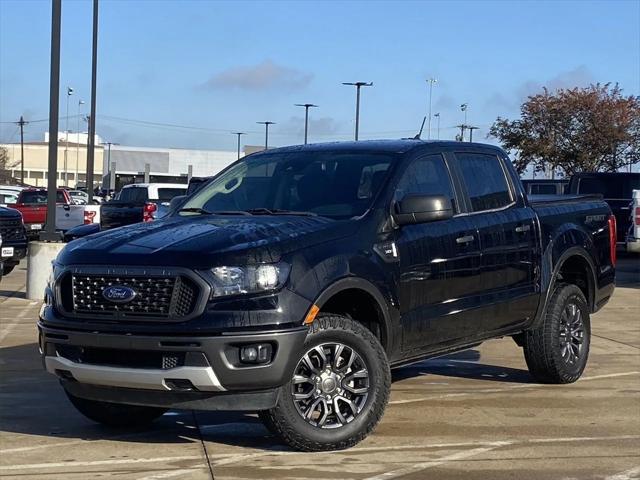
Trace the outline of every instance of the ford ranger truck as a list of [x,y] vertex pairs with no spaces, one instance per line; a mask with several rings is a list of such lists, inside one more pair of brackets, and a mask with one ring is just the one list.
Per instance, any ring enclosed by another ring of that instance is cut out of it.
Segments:
[[264,423],[292,448],[309,451],[350,448],[366,437],[381,419],[391,391],[391,368],[473,347],[488,339],[510,335],[521,348],[532,377],[541,383],[566,384],[580,379],[590,351],[591,315],[604,306],[614,292],[616,222],[608,205],[597,196],[556,196],[528,198],[506,153],[495,146],[460,142],[400,140],[333,143],[280,148],[247,156],[222,171],[166,218],[103,232],[68,243],[56,259],[38,323],[40,348],[46,370],[58,377],[71,402],[85,417],[107,425],[130,426],[148,423],[170,409],[257,411]]

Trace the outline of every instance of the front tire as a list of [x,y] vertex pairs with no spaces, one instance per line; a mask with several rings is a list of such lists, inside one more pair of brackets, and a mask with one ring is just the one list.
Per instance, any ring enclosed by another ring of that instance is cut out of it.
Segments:
[[575,285],[559,284],[555,288],[547,306],[544,318],[540,326],[525,333],[523,346],[526,363],[532,376],[541,383],[558,384],[574,383],[582,374],[587,364],[590,342],[590,311],[583,292]]
[[344,449],[357,444],[373,431],[382,416],[389,397],[391,378],[389,364],[383,348],[377,338],[364,326],[348,318],[336,315],[317,317],[312,325],[303,347],[301,356],[289,382],[282,387],[277,405],[272,409],[261,414],[261,418],[265,417],[267,428],[272,429],[292,448],[304,451],[320,451]]
[[166,409],[133,405],[112,403],[86,399],[72,395],[66,392],[69,399],[76,409],[86,417],[96,422],[107,426],[120,428],[127,427],[135,427],[146,426],[165,413]]
[[6,265],[6,263],[3,267],[3,275],[5,276],[9,274],[14,270],[15,266],[16,265]]

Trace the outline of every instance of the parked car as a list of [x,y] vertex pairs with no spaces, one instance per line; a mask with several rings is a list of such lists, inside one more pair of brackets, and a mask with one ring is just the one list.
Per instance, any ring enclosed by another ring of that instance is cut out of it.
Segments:
[[173,197],[184,195],[187,189],[187,184],[146,184],[142,183],[128,185],[122,188],[116,199],[103,204],[101,210],[101,230],[142,222],[149,222],[161,217],[167,212],[170,202]]
[[169,408],[253,411],[291,447],[302,450],[330,450],[351,447],[367,436],[382,417],[391,389],[391,368],[469,348],[494,337],[511,336],[520,347],[535,381],[558,384],[576,382],[587,364],[590,340],[590,315],[606,305],[614,290],[616,221],[608,205],[597,196],[565,196],[530,202],[507,155],[499,147],[472,143],[401,140],[320,144],[281,148],[250,155],[229,166],[167,218],[100,233],[68,244],[57,257],[38,324],[44,368],[58,376],[72,404],[89,419],[109,425],[131,426],[149,423]]
[[618,226],[617,242],[619,246],[624,247],[626,234],[630,226],[630,204],[632,200],[632,191],[635,189],[640,189],[640,173],[603,173],[596,172],[592,173],[579,173],[572,176],[569,183],[568,192],[576,194],[601,194],[612,210],[616,218]]
[[13,204],[16,203],[17,199],[17,194],[13,192],[4,192],[0,191],[0,206],[5,207],[9,204]]
[[[47,189],[29,188],[21,191],[18,196],[16,204],[9,204],[8,207],[18,210],[22,215],[28,238],[33,239],[38,237],[39,233],[45,226],[47,215]],[[72,200],[67,191],[63,189],[58,189],[56,193],[56,230],[64,231],[88,221],[93,221],[97,214],[99,207],[95,206],[89,206],[75,205]]]
[[522,183],[527,195],[561,195],[565,193],[569,182],[567,179],[523,179]]
[[14,209],[0,207],[0,233],[3,239],[3,244],[0,250],[0,254],[3,265],[3,271],[4,275],[8,275],[19,264],[20,260],[26,256],[28,243],[25,228],[23,222],[21,213]]
[[633,190],[632,195],[632,201],[630,205],[630,217],[629,221],[630,225],[627,233],[626,242],[626,252],[640,253],[640,190]]
[[88,202],[88,195],[86,192],[79,190],[69,190],[68,192],[73,201],[77,204],[86,205]]

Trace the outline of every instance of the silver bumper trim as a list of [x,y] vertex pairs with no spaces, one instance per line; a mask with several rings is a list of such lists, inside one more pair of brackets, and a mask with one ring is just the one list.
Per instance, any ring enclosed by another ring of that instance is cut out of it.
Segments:
[[200,391],[222,391],[226,390],[221,384],[211,367],[179,367],[165,370],[157,369],[141,369],[110,367],[96,365],[75,363],[65,358],[53,356],[45,356],[45,362],[46,370],[53,374],[57,374],[56,369],[70,372],[74,379],[81,383],[128,388],[159,390],[172,390],[166,385],[166,380],[184,379],[188,380]]

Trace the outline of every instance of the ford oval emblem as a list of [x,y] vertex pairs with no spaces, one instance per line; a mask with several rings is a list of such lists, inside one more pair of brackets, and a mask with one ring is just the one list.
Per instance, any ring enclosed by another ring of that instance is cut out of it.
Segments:
[[132,301],[136,297],[137,293],[134,289],[126,286],[113,285],[108,287],[104,288],[102,292],[103,297],[107,300],[116,303],[126,303]]

